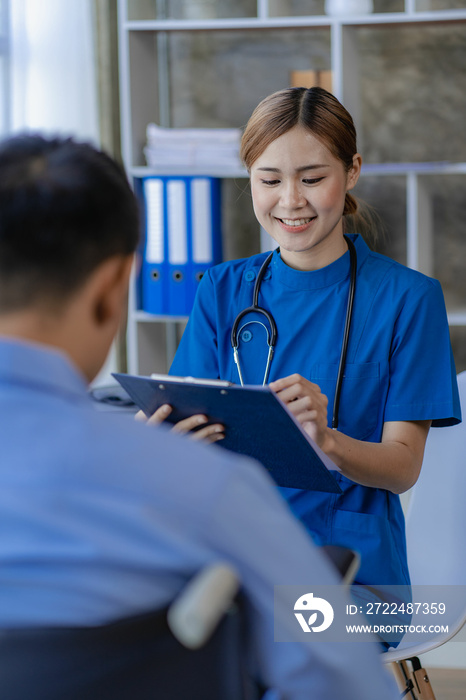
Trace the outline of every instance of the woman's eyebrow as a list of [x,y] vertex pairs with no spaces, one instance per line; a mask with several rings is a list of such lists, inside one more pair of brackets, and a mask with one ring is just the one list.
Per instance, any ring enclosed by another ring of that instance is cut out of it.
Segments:
[[330,166],[327,164],[314,164],[310,165],[304,166],[297,168],[297,172],[302,172],[302,171],[318,169],[324,168],[328,168]]
[[[328,164],[314,164],[302,166],[296,169],[297,172],[302,172],[304,171],[325,168],[329,167]],[[263,172],[271,172],[278,173],[282,171],[279,168],[269,167],[264,166],[256,169]]]

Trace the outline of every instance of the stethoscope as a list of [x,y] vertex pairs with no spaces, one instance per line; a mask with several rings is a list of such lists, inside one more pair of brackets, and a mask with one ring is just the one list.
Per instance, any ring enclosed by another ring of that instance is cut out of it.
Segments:
[[[249,323],[259,323],[265,328],[267,335],[268,354],[262,386],[267,383],[277,338],[277,328],[275,320],[272,314],[264,308],[259,306],[258,299],[261,284],[275,251],[271,252],[266,258],[259,271],[254,285],[252,306],[245,309],[238,314],[233,324],[231,332],[231,343],[235,362],[238,370],[241,386],[245,386],[238,351],[239,337],[240,333],[247,324],[244,324],[239,330],[239,325],[244,317],[252,312],[264,316],[268,323],[270,331],[265,324],[258,321],[253,321]],[[332,428],[337,430],[338,424],[339,406],[351,325],[356,284],[357,264],[357,256],[355,246],[349,237],[345,236],[350,256],[350,280],[343,336],[338,371],[333,409]]]

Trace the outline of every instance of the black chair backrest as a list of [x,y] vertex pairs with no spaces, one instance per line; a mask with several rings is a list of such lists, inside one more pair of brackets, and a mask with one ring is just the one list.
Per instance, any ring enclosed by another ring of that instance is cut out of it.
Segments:
[[142,615],[99,627],[0,630],[0,700],[241,700],[252,697],[253,689],[249,687],[243,663],[242,618],[236,607],[226,615],[209,641],[199,650],[187,650],[172,635],[166,622],[166,610]]
[[[255,700],[263,693],[248,675],[245,662],[246,635],[243,597],[238,594],[236,601],[225,615],[209,640],[200,649],[188,650],[174,637],[167,623],[167,609],[135,616],[102,626],[63,628],[25,628],[0,630],[0,700]],[[344,548],[331,545],[323,548],[346,583],[350,583],[359,559],[356,554]]]

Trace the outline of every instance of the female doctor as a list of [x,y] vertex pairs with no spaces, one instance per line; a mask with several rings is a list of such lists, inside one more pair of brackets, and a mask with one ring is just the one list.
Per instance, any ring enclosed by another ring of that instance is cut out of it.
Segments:
[[[403,516],[398,495],[417,482],[429,427],[459,423],[460,410],[443,295],[438,282],[370,250],[360,235],[345,235],[345,216],[356,214],[358,204],[351,194],[362,169],[352,117],[333,95],[320,88],[289,88],[271,95],[258,104],[247,125],[242,140],[241,156],[249,172],[255,217],[279,246],[270,257],[265,253],[211,267],[202,280],[189,322],[170,370],[171,374],[223,379],[248,384],[268,383],[320,447],[342,471],[336,475],[343,493],[339,495],[285,488],[280,489],[290,506],[318,543],[336,543],[352,547],[362,553],[357,582],[371,584],[409,584]],[[221,438],[221,426],[205,427],[200,435],[212,441]],[[194,416],[178,428],[183,432],[205,421],[205,417]],[[154,415],[154,422],[163,419],[166,408]]]

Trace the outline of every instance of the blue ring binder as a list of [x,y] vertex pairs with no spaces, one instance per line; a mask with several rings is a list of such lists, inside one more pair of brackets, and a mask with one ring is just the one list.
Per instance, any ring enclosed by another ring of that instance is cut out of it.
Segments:
[[207,269],[222,260],[221,221],[221,183],[219,179],[205,176],[149,176],[136,179],[135,189],[144,204],[145,222],[141,269],[138,282],[138,307],[149,313],[160,315],[186,316],[190,313],[199,282]]

